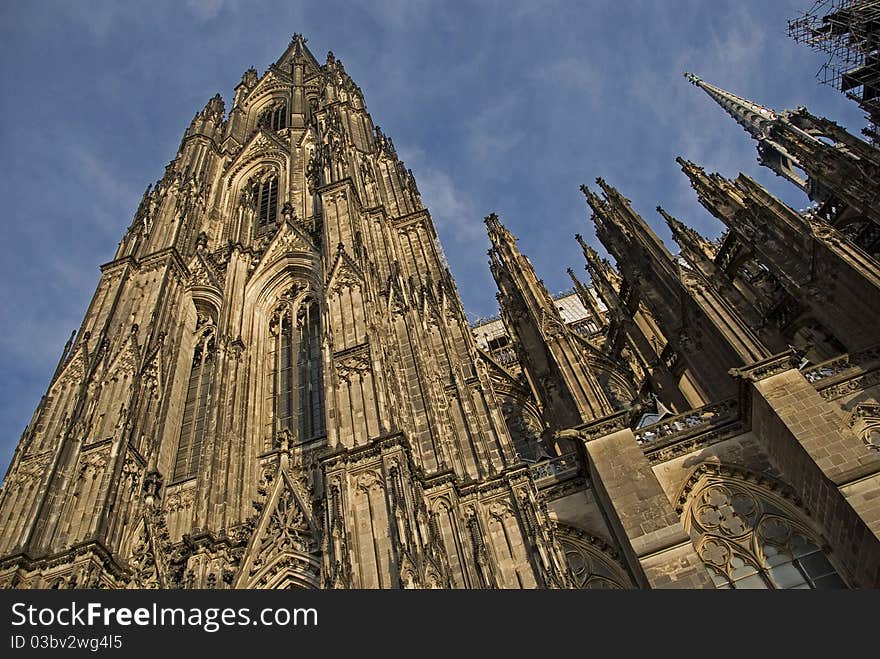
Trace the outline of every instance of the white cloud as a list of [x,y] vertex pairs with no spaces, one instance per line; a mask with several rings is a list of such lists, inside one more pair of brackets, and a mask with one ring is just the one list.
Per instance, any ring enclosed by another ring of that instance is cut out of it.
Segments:
[[525,138],[527,124],[522,123],[521,107],[524,101],[522,91],[511,89],[504,95],[494,99],[488,104],[476,109],[476,113],[467,124],[468,139],[466,147],[471,157],[484,163],[494,162],[500,164],[504,162],[509,152]]
[[207,21],[217,17],[228,3],[228,0],[186,0],[185,4],[188,10],[198,19],[202,21]]

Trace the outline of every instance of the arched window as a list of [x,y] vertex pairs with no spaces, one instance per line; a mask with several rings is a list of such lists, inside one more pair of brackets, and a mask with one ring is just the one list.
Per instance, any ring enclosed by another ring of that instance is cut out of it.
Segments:
[[271,326],[275,341],[273,397],[274,401],[274,425],[276,430],[289,430],[300,444],[325,435],[323,369],[321,350],[321,324],[320,309],[317,302],[311,298],[297,295],[300,289],[294,286],[282,299],[273,317]]
[[194,352],[186,396],[180,437],[173,472],[173,482],[196,476],[200,465],[201,453],[204,436],[209,393],[213,376],[215,352],[214,347],[214,331],[207,320],[200,318],[197,330],[199,334]]
[[283,129],[287,127],[287,105],[283,102],[273,106],[263,112],[260,116],[257,124],[261,127],[276,131]]
[[695,537],[697,552],[709,570],[718,589],[774,589],[847,588],[823,552],[818,541],[805,525],[799,522],[755,488],[734,480],[705,481],[693,496],[685,521]]
[[559,524],[557,528],[557,537],[564,552],[569,573],[575,587],[579,589],[629,589],[634,587],[631,581],[617,562],[609,555],[610,547],[600,540],[578,529]]
[[256,212],[256,228],[255,233],[258,235],[276,224],[278,205],[278,180],[277,175],[273,174],[256,180],[251,183],[251,195],[253,207]]

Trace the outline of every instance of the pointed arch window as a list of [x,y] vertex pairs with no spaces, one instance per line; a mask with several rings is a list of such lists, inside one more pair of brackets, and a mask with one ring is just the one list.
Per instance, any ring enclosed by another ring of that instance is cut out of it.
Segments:
[[698,536],[696,543],[697,551],[710,573],[717,588],[726,589],[827,589],[846,588],[846,584],[829,561],[816,539],[807,528],[759,492],[736,482],[709,482],[701,488],[693,498],[689,513],[689,526]]
[[258,123],[260,127],[269,129],[275,131],[281,130],[287,127],[287,104],[282,102],[271,107],[264,111],[260,116]]
[[215,348],[214,329],[204,320],[200,319],[197,342],[194,351],[186,395],[179,443],[173,469],[173,481],[184,480],[196,476],[199,470],[206,422],[209,393],[213,377],[215,358]]
[[295,288],[284,296],[273,317],[271,326],[275,341],[273,388],[274,430],[288,430],[295,436],[298,443],[304,443],[326,435],[323,371],[321,347],[321,323],[320,308],[314,298],[298,296]]
[[256,213],[256,222],[255,233],[259,235],[276,224],[278,208],[278,176],[273,173],[253,181],[251,185],[251,201]]
[[569,574],[575,587],[579,589],[627,589],[634,587],[617,561],[611,558],[606,552],[599,548],[603,543],[581,531],[570,527],[559,526],[559,544],[564,551]]

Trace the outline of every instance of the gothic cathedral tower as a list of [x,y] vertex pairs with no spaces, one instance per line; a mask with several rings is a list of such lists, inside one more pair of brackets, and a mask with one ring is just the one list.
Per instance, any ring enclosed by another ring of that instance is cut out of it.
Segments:
[[481,359],[431,222],[412,177],[366,109],[361,92],[332,53],[320,65],[297,34],[286,51],[261,77],[253,68],[244,73],[227,116],[219,94],[197,113],[162,178],[147,191],[112,261],[106,264],[79,333],[68,343],[49,387],[18,447],[0,497],[0,584],[16,587],[214,587],[218,588],[351,587],[548,587],[569,585],[564,554],[501,412],[501,397],[486,361]]

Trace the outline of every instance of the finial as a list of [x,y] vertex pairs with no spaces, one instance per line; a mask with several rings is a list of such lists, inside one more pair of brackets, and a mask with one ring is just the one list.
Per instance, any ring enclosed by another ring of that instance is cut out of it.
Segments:
[[246,70],[242,76],[242,84],[246,86],[248,89],[253,88],[256,84],[258,80],[258,73],[256,69],[252,66]]
[[580,189],[585,196],[588,204],[593,210],[595,214],[601,212],[606,202],[601,198],[590,190],[586,185],[581,185]]
[[609,198],[616,195],[617,190],[611,186],[601,177],[597,177],[596,180],[597,185],[599,185],[602,190],[607,198]]
[[690,72],[684,72],[684,77],[693,84],[698,86],[702,82],[700,78],[694,74]]
[[683,170],[688,171],[696,171],[703,172],[703,168],[688,160],[680,156],[676,157],[676,162],[681,166]]
[[670,229],[674,233],[681,232],[684,226],[680,221],[670,215],[659,205],[656,207],[656,211],[663,217]]
[[208,100],[205,106],[201,112],[196,114],[194,121],[200,117],[204,119],[208,119],[218,123],[222,121],[225,114],[225,107],[224,102],[220,94],[218,93]]

